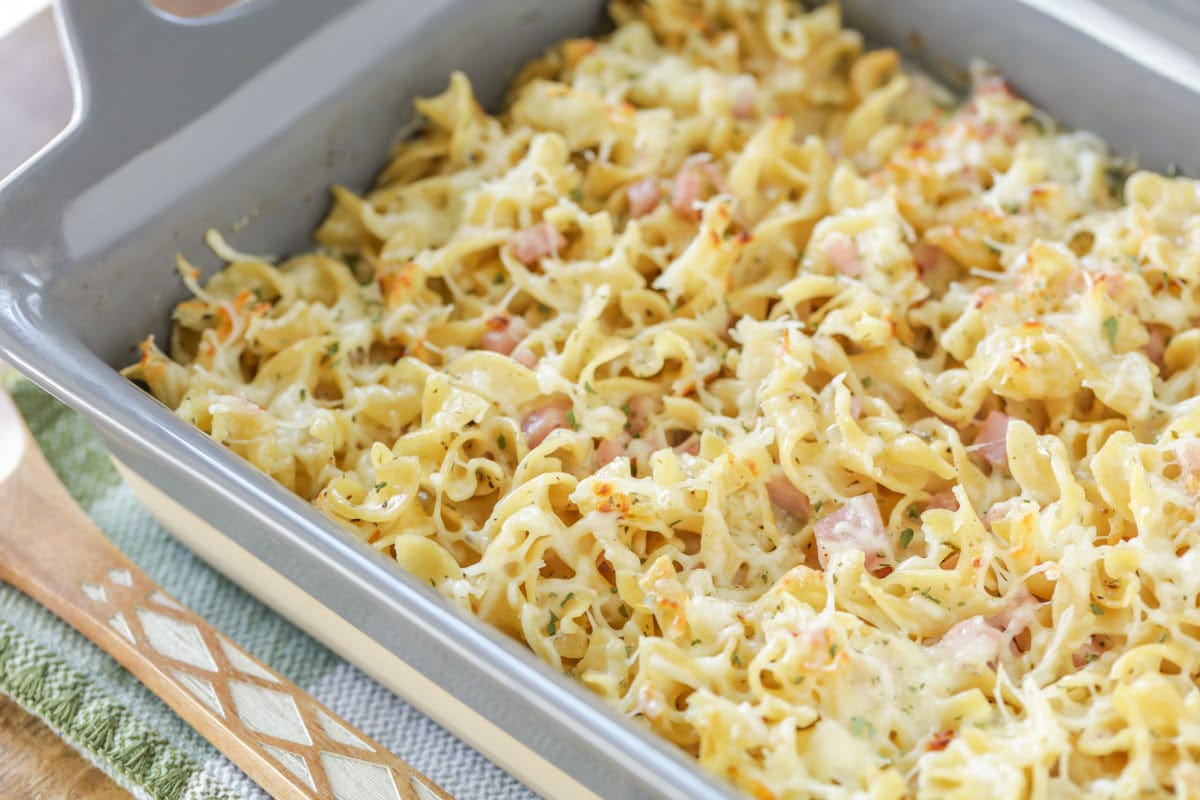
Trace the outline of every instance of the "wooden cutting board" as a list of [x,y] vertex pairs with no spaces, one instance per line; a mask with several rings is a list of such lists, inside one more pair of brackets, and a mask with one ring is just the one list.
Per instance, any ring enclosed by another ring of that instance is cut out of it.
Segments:
[[[51,14],[43,12],[0,40],[0,116],[4,129],[0,139],[0,177],[8,173],[50,140],[70,119],[71,93]],[[41,721],[27,713],[8,697],[0,694],[0,792],[6,797],[34,800],[128,800],[132,796],[78,754]]]

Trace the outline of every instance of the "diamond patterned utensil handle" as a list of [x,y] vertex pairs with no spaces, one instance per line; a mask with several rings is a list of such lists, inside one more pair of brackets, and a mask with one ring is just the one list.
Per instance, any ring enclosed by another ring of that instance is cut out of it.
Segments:
[[165,592],[118,551],[77,506],[40,453],[7,394],[0,390],[0,521],[0,576],[49,608],[115,658],[273,797],[286,800],[454,800],[415,770],[232,642]]

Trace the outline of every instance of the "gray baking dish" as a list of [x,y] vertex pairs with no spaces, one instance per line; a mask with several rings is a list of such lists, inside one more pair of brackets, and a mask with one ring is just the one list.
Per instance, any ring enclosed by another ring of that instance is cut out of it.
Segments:
[[[598,0],[251,0],[208,19],[185,21],[163,16],[136,0],[59,0],[57,13],[75,87],[76,109],[68,130],[0,186],[0,355],[95,423],[129,481],[158,516],[189,546],[290,619],[323,640],[550,798],[734,798],[734,790],[701,772],[684,754],[627,720],[505,638],[452,610],[433,592],[353,540],[301,501],[176,418],[113,370],[135,359],[134,345],[148,332],[166,335],[169,308],[185,295],[172,265],[178,251],[210,272],[218,265],[203,245],[203,231],[216,226],[241,250],[281,254],[303,249],[326,208],[328,185],[368,186],[395,134],[413,119],[410,98],[442,89],[452,68],[469,72],[484,102],[496,103],[515,67],[557,38],[595,31],[603,18]],[[891,44],[945,79],[956,81],[974,56],[994,63],[1025,94],[1071,126],[1088,128],[1151,168],[1200,169],[1193,133],[1200,128],[1200,12],[1183,0],[1130,2],[1115,0],[845,0],[846,19],[877,43]]]

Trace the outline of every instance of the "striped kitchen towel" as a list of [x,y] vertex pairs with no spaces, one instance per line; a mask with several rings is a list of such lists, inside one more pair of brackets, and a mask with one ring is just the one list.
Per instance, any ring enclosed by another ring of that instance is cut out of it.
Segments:
[[[123,551],[170,592],[247,649],[441,785],[459,800],[528,800],[536,796],[482,756],[219,575],[171,538],[140,506],[115,473],[98,438],[84,420],[29,383],[10,376],[4,380],[50,463],[80,504]],[[245,776],[115,662],[55,616],[13,588],[0,583],[0,690],[55,729],[60,735],[135,796],[157,800],[237,800],[266,797]]]

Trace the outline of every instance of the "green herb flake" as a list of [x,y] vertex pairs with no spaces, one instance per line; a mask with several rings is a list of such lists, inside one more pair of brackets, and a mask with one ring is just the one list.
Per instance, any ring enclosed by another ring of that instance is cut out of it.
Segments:
[[906,528],[902,533],[900,539],[900,544],[903,549],[907,549],[911,543],[915,533],[912,528]]
[[498,272],[493,279],[493,285],[501,285],[505,283],[507,279],[506,275],[502,272]]
[[817,501],[814,506],[814,512],[819,514],[823,506],[823,501]]
[[738,652],[735,649],[731,654],[731,662],[734,666],[741,667],[742,665]]
[[864,733],[869,737],[874,737],[874,731],[873,726],[870,721],[863,717],[859,716],[855,716],[850,719],[851,727],[851,731],[854,736],[859,737]]
[[1105,614],[1105,610],[1100,606],[1094,602],[1090,604],[1091,611],[1094,615],[1101,616]]
[[301,388],[299,394],[301,400],[303,401],[307,399],[307,392],[305,388]]
[[338,351],[340,346],[338,342],[333,342],[327,347],[326,352],[329,356],[335,355]]
[[587,393],[592,394],[596,394],[596,390],[591,386],[590,382],[585,381],[584,386]]
[[578,430],[578,426],[575,414],[573,409],[571,409],[566,412],[565,418],[567,423],[572,430]]
[[1118,321],[1115,316],[1108,316],[1103,323],[1103,330],[1112,348],[1116,349],[1116,340],[1118,329]]
[[553,611],[550,611],[550,620],[546,628],[546,634],[553,636],[557,633],[559,619]]
[[870,388],[874,380],[869,376],[867,376],[862,379],[861,383],[864,388]]
[[560,608],[564,607],[576,594],[573,592],[569,592],[560,603]]
[[380,481],[373,486],[376,492],[384,488],[388,485],[386,481]]
[[505,450],[507,447],[507,440],[505,434],[500,434],[497,438],[497,444],[500,450]]
[[919,512],[918,507],[916,503],[910,503],[907,508],[907,512],[908,516],[915,519],[919,517]]
[[698,639],[693,639],[690,644],[693,647],[702,643],[702,639],[696,638]]
[[631,611],[628,606],[623,603],[619,607],[618,611],[621,616],[627,618],[631,617]]
[[835,658],[838,651],[838,644],[831,644],[828,651],[831,659]]

